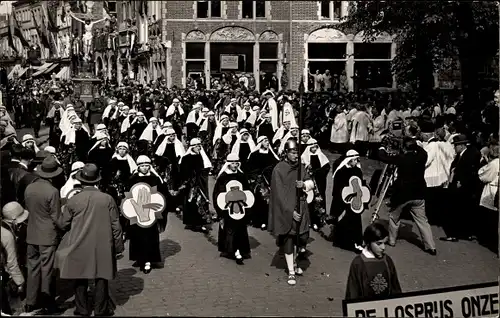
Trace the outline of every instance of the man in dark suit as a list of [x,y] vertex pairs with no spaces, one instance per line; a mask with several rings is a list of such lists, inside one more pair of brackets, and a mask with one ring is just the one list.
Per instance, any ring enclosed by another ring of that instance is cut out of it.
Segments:
[[87,293],[89,280],[93,280],[95,285],[94,294],[94,316],[111,316],[114,310],[109,299],[108,288],[108,281],[113,279],[116,274],[116,255],[124,250],[121,228],[118,215],[118,209],[114,200],[111,196],[98,190],[95,186],[101,179],[97,166],[93,164],[87,164],[74,176],[82,185],[82,191],[68,200],[65,211],[61,218],[61,225],[65,230],[69,230],[70,234],[65,235],[57,251],[56,263],[60,271],[61,278],[75,280],[75,302],[76,308],[74,314],[78,316],[90,316]]
[[37,176],[29,172],[30,170],[30,163],[33,158],[33,153],[28,149],[18,144],[12,145],[11,157],[12,155],[10,164],[8,168],[8,174],[13,193],[15,194],[15,199],[11,201],[16,201],[20,203],[25,208],[24,193],[27,186],[38,178]]
[[450,181],[448,188],[450,197],[450,203],[446,219],[443,221],[446,236],[439,239],[450,242],[456,242],[460,239],[474,240],[478,230],[477,217],[474,213],[478,210],[481,187],[481,183],[478,174],[481,157],[480,151],[470,144],[465,135],[458,135],[453,138],[452,143],[457,154],[451,166]]
[[432,255],[437,254],[434,240],[432,234],[431,228],[425,213],[425,204],[426,182],[424,176],[427,159],[427,154],[425,150],[416,144],[416,139],[409,137],[405,137],[403,152],[395,155],[388,154],[384,148],[380,148],[379,154],[379,159],[385,163],[392,164],[397,166],[397,177],[394,183],[394,190],[391,199],[391,208],[389,220],[389,246],[395,246],[399,227],[401,214],[408,209],[418,229],[424,244],[424,251]]
[[58,243],[58,221],[61,213],[60,198],[59,191],[50,183],[63,172],[56,160],[52,155],[43,160],[42,164],[37,167],[36,172],[40,178],[26,187],[25,198],[26,207],[30,214],[28,221],[27,234],[27,289],[25,312],[32,312],[37,309],[39,303],[46,314],[56,313],[54,282],[53,274],[55,254]]
[[34,96],[32,100],[29,102],[28,107],[31,118],[31,120],[32,126],[34,130],[35,138],[39,138],[39,133],[41,126],[41,122],[46,110],[45,111],[45,106],[42,102],[40,98],[40,94],[36,89],[33,93]]

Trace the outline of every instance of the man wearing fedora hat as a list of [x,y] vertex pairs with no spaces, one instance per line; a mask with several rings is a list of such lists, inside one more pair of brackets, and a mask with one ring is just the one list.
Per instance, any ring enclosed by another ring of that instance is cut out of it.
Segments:
[[58,189],[53,186],[53,181],[62,174],[62,169],[53,156],[48,156],[36,169],[36,173],[40,178],[28,185],[25,191],[25,197],[26,207],[30,214],[28,221],[27,236],[26,241],[28,245],[27,250],[27,290],[25,312],[31,312],[35,310],[37,304],[42,304],[44,311],[49,314],[56,312],[53,271],[54,267],[55,252],[58,244],[59,229],[58,222],[61,213],[60,196]]
[[479,206],[480,192],[482,188],[478,173],[480,167],[481,153],[474,146],[470,144],[467,136],[460,134],[453,137],[452,144],[455,148],[456,156],[451,165],[451,170],[448,189],[451,200],[451,204],[448,208],[447,215],[443,221],[443,226],[446,236],[439,239],[450,242],[456,242],[460,239],[474,240],[478,229],[477,218],[475,214]]
[[19,201],[24,207],[24,192],[27,186],[34,181],[38,177],[30,172],[30,163],[33,158],[33,153],[28,149],[20,145],[14,145],[11,152],[12,156],[10,166],[8,169],[8,175],[12,185],[15,192],[15,198],[11,201]]
[[113,314],[114,306],[110,300],[108,292],[108,281],[114,279],[116,272],[116,255],[123,252],[124,248],[121,228],[118,215],[118,209],[114,200],[111,196],[100,191],[96,186],[101,179],[97,165],[87,163],[81,170],[76,173],[75,178],[82,184],[82,190],[67,201],[65,212],[61,217],[60,223],[62,228],[69,231],[63,238],[57,250],[56,263],[62,279],[70,279],[75,281],[75,302],[76,308],[74,314],[80,316],[89,316],[91,312],[88,307],[87,300],[88,281],[93,280],[95,284],[94,295],[94,316],[107,316]]

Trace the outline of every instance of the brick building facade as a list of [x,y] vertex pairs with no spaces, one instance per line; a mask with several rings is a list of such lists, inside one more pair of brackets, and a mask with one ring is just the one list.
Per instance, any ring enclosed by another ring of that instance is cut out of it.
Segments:
[[[308,76],[308,67],[313,74],[317,69],[321,74],[327,69],[344,80],[349,90],[359,87],[395,86],[395,83],[390,72],[390,63],[395,54],[395,45],[389,35],[382,36],[373,43],[363,43],[361,34],[344,34],[333,27],[348,11],[349,1],[164,1],[162,9],[162,36],[171,43],[170,53],[171,59],[167,80],[171,85],[186,86],[187,77],[203,76],[208,87],[211,77],[220,77],[222,72],[231,71],[252,74],[256,81],[256,87],[261,90],[270,83],[269,78],[273,77],[277,79],[279,88],[286,86],[284,82],[288,82],[288,88],[297,89],[301,76],[309,80],[308,89],[313,90],[312,76]],[[372,78],[371,82],[367,82],[364,78]]]

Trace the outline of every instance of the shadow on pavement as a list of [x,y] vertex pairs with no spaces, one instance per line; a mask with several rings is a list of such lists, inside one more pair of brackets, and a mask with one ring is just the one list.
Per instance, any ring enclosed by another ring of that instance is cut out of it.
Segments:
[[261,245],[259,241],[255,238],[253,236],[249,235],[250,248],[252,249],[252,250],[257,248],[257,247]]
[[121,306],[125,304],[129,299],[132,296],[140,294],[144,288],[144,281],[142,278],[133,276],[138,272],[135,269],[127,268],[118,271],[117,276],[114,281],[110,281],[110,297],[116,306]]
[[160,249],[162,257],[163,257],[163,261],[167,258],[172,256],[180,252],[181,248],[180,244],[176,242],[169,239],[165,239],[160,242]]

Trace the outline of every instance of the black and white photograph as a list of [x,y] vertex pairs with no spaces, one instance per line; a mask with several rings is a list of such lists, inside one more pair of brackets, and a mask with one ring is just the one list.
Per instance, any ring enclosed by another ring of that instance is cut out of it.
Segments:
[[246,0],[169,1],[76,1],[0,1],[0,126],[1,316],[386,317],[500,317],[500,226],[499,213],[500,141],[500,1],[274,1]]

